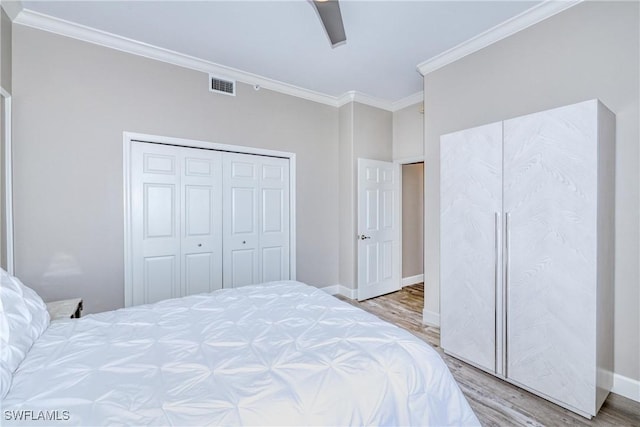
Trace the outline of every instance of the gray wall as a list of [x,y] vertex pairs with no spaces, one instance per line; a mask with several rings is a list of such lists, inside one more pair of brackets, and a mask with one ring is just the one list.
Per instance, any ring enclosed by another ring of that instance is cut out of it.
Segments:
[[208,92],[206,74],[155,61],[21,26],[15,24],[13,33],[14,161],[16,275],[32,286],[47,300],[77,296],[83,296],[88,313],[123,307],[123,215],[122,132],[129,131],[294,152],[297,156],[297,279],[318,286],[334,285],[338,279],[338,109],[266,90],[254,91],[250,85],[239,84],[237,97],[231,97]]
[[354,103],[350,102],[339,108],[339,259],[339,284],[349,288],[356,288],[356,259],[355,220],[356,204],[355,195],[356,187],[354,169]]
[[[521,115],[599,97],[617,116],[616,178],[615,313],[615,373],[634,379],[640,379],[639,259],[639,217],[639,139],[639,54],[640,50],[639,7],[638,2],[584,2],[564,12],[425,76],[425,196],[425,235],[437,237],[439,228],[439,136],[446,133]],[[427,239],[425,247],[425,310],[439,312],[439,248],[437,239]]]
[[356,158],[364,158],[383,161],[392,161],[392,114],[391,112],[360,103],[354,103],[354,150]]
[[416,163],[414,164],[407,164],[402,166],[402,277],[405,278],[418,275],[423,274],[423,251],[424,245],[423,240],[424,234],[423,230],[424,216],[424,163]]
[[400,110],[393,112],[393,159],[396,160],[422,156],[424,152],[424,114],[421,112],[422,102],[404,108]]

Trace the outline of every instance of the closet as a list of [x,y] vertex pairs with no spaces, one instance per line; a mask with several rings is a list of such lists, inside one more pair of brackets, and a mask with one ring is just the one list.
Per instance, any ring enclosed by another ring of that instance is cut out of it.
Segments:
[[440,240],[441,346],[448,353],[588,418],[596,414],[612,386],[613,350],[613,276],[615,116],[598,100],[584,102],[448,134],[441,137]]
[[130,164],[131,271],[132,285],[131,305],[150,303],[164,299],[227,288],[290,278],[289,159],[258,155],[234,153],[205,149],[132,141]]

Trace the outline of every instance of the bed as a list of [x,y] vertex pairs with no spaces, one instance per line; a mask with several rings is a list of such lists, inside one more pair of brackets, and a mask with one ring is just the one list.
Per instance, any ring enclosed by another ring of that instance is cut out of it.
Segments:
[[[480,425],[441,357],[428,345],[407,332],[312,287],[292,281],[263,284],[179,298],[92,315],[79,319],[49,322],[48,315],[37,312],[45,305],[33,291],[3,273],[2,293],[2,370],[7,371],[22,357],[10,375],[3,371],[2,425],[47,425],[68,425]],[[22,294],[27,327],[15,328],[16,315],[8,304],[16,304],[14,294]],[[16,339],[22,343],[24,334],[34,339],[28,350],[16,351]]]

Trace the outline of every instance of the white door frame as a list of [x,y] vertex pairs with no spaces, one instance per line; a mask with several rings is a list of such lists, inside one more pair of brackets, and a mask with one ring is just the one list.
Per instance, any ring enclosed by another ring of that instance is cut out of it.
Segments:
[[131,181],[131,145],[133,141],[221,151],[277,157],[289,159],[289,186],[290,200],[289,204],[290,212],[289,232],[290,256],[290,280],[296,280],[296,163],[296,157],[295,153],[210,142],[204,141],[129,132],[124,131],[123,136],[123,176],[124,198],[124,297],[125,307],[132,305],[133,282],[132,259],[132,220],[130,187]]
[[[403,187],[402,176],[402,166],[404,165],[422,162],[424,165],[424,155],[415,156],[398,159],[393,161],[398,167],[399,187],[399,195],[397,199],[398,203],[397,211],[399,212],[399,256],[398,258],[401,284],[401,287],[404,287],[402,269],[402,262],[403,252],[402,248],[403,242],[402,238],[403,232],[403,225],[402,220],[403,216],[402,205],[403,207],[402,192]],[[424,250],[425,239],[424,232],[424,226],[423,228],[423,252]],[[424,279],[424,265],[423,267],[423,281]],[[424,216],[423,221],[424,223]]]
[[14,274],[14,237],[13,218],[12,163],[12,98],[10,93],[0,86],[0,94],[4,99],[4,120],[5,124],[4,131],[4,154],[5,152],[4,164],[5,172],[4,177],[5,197],[4,204],[6,212],[5,222],[6,242],[7,246],[6,248],[7,272],[12,275]]

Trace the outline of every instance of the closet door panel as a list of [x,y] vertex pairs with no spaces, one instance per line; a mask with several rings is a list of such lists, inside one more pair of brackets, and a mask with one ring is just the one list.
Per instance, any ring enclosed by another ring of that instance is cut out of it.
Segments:
[[259,198],[260,184],[258,156],[230,153],[223,153],[223,238],[224,252],[223,256],[224,274],[223,281],[226,288],[242,286],[259,283],[260,269],[260,259],[257,255],[259,248],[259,226],[260,222],[259,213]]
[[231,271],[229,272],[231,281],[231,287],[239,287],[258,283],[256,275],[258,260],[256,254],[256,249],[235,249],[230,252],[231,262]]
[[234,187],[230,189],[231,195],[231,233],[234,235],[245,235],[256,234],[256,207],[255,205],[257,200],[255,188],[239,187]]
[[440,246],[441,269],[440,273],[441,289],[441,345],[447,352],[476,364],[492,372],[496,370],[496,336],[497,332],[496,299],[496,286],[500,279],[499,223],[502,204],[502,122],[441,136],[440,200],[441,224]]
[[185,295],[210,292],[213,290],[212,287],[216,286],[221,289],[222,283],[215,280],[212,268],[216,263],[221,264],[220,260],[216,260],[211,253],[194,253],[185,255],[183,264],[184,270]]
[[268,157],[261,157],[260,162],[261,173],[260,186],[260,208],[261,212],[260,225],[260,244],[261,270],[260,281],[265,282],[283,280],[289,280],[289,257],[289,238],[289,163],[288,159]]
[[596,375],[595,369],[596,257],[597,163],[596,102],[587,102],[504,121],[504,208],[507,215],[507,302],[507,377],[514,381],[587,413],[593,411]]
[[171,147],[133,142],[131,155],[132,259],[132,270],[133,286],[131,298],[131,304],[135,305],[154,302],[181,295],[180,277],[180,155]]
[[221,208],[222,194],[222,174],[221,153],[209,150],[188,148],[175,148],[180,151],[183,168],[183,173],[181,178],[182,200],[182,227],[181,258],[182,294],[187,295],[205,292],[211,292],[222,287],[222,212]]
[[143,274],[142,299],[140,303],[150,303],[176,297],[178,293],[179,285],[177,281],[178,274],[177,261],[177,257],[172,255],[166,256],[148,256],[143,258]]

